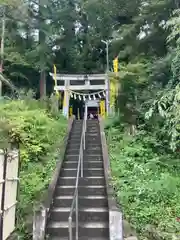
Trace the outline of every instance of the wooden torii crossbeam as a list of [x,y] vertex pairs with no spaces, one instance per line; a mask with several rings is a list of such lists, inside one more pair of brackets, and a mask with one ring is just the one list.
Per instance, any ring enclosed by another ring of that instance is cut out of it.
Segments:
[[54,75],[54,73],[50,73],[50,75],[55,81],[55,77],[57,81],[57,86],[54,86],[54,90],[57,91],[64,91],[64,102],[63,111],[64,115],[68,117],[69,107],[69,98],[70,100],[69,90],[74,91],[93,91],[104,90],[106,93],[106,107],[107,115],[109,112],[109,106],[110,100],[109,102],[110,96],[110,89],[107,87],[109,86],[108,81],[108,75],[106,74],[58,74]]

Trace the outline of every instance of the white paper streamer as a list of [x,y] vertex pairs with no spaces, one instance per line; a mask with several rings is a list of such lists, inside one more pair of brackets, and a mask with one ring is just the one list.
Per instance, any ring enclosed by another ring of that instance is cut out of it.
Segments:
[[86,101],[86,99],[93,100],[91,99],[96,100],[97,98],[101,99],[103,94],[104,98],[106,95],[105,91],[101,91],[90,94],[85,94],[72,91],[70,91],[70,96],[76,100],[78,97],[80,101],[81,100],[84,99],[82,100]]

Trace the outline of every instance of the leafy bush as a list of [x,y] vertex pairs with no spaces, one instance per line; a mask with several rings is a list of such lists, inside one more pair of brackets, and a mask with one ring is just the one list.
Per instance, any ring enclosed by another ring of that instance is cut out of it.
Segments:
[[113,128],[111,132],[110,153],[111,164],[113,180],[113,185],[115,189],[117,200],[123,209],[126,219],[130,221],[137,230],[143,240],[146,239],[163,239],[168,240],[173,239],[173,235],[176,236],[180,230],[180,223],[176,220],[180,215],[180,176],[179,178],[180,167],[179,156],[173,155],[172,153],[163,155],[154,150],[152,143],[154,140],[150,135],[146,135],[146,133],[140,133],[135,138],[125,135],[117,129]]
[[[20,145],[20,155],[21,159],[20,164],[20,191],[18,205],[18,227],[21,233],[25,231],[25,220],[28,215],[32,215],[33,213],[32,207],[34,203],[40,199],[43,191],[47,186],[51,177],[52,172],[55,167],[58,152],[57,150],[65,135],[67,122],[62,116],[57,116],[55,117],[44,108],[40,102],[33,100],[25,101],[27,100],[19,100],[15,101],[10,101],[5,104],[4,103],[0,104],[1,127],[3,131],[4,123],[9,126],[5,128],[6,134],[10,141],[18,141]],[[26,235],[25,239],[28,239]]]

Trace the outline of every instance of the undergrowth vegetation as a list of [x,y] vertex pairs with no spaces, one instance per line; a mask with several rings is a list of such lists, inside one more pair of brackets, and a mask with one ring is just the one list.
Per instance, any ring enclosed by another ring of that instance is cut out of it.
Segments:
[[[153,36],[153,30],[150,30],[151,34],[148,33],[144,39],[134,40],[134,31],[129,30],[129,26],[125,25],[121,32],[126,34],[127,40],[127,47],[131,46],[133,51],[129,56],[128,61],[120,64],[120,72],[116,77],[116,81],[119,88],[116,104],[116,110],[119,115],[107,122],[109,129],[109,134],[111,161],[113,179],[113,183],[119,204],[122,205],[125,217],[132,223],[139,234],[142,240],[171,240],[180,239],[180,160],[180,73],[180,12],[179,5],[172,7],[179,8],[174,11],[167,8],[171,14],[165,18],[155,20],[150,8],[158,6],[158,1],[152,1],[153,5],[147,4],[139,17],[147,17],[147,10],[149,9],[149,13],[153,20],[154,29],[164,21],[164,25],[162,28],[164,34],[162,46],[166,48],[162,55],[156,55],[149,52],[140,55],[140,48],[135,54],[131,44],[128,40],[131,36],[134,42],[142,48],[144,41]],[[161,1],[159,10],[166,15],[165,10],[161,4],[169,3],[172,1]],[[154,39],[157,41],[159,35],[159,30],[155,29],[158,34]],[[134,21],[134,29],[136,29],[138,22]],[[121,33],[122,38],[126,39]],[[150,25],[147,20],[147,25],[152,26]],[[159,50],[158,45],[156,50]]]
[[112,183],[115,189],[117,200],[123,210],[125,218],[130,222],[140,235],[139,239],[164,240],[179,239],[180,224],[178,220],[180,213],[180,175],[179,177],[180,168],[179,155],[165,152],[163,154],[160,144],[152,135],[144,131],[139,130],[135,136],[131,136],[124,132],[123,128],[115,126],[107,130],[113,180]]
[[23,239],[31,238],[28,232],[31,232],[32,228],[32,224],[33,206],[41,199],[43,192],[47,187],[53,172],[58,157],[60,144],[61,145],[66,132],[67,122],[61,115],[55,114],[45,106],[49,105],[36,100],[28,99],[23,100],[9,101],[0,104],[1,130],[2,130],[7,141],[17,141],[20,145],[20,186],[18,204],[18,210],[17,214],[18,218],[18,230]]

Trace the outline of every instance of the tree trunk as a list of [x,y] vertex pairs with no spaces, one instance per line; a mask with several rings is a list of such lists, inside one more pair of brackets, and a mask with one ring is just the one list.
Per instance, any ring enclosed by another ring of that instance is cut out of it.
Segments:
[[40,77],[40,98],[44,98],[46,95],[46,74],[44,70],[41,70]]
[[45,38],[46,40],[45,33],[43,31],[43,27],[44,21],[42,17],[43,13],[42,12],[43,0],[39,0],[39,37],[40,53],[40,98],[44,98],[46,95],[46,74],[44,68],[45,70],[45,55],[43,51],[43,47],[45,44]]

